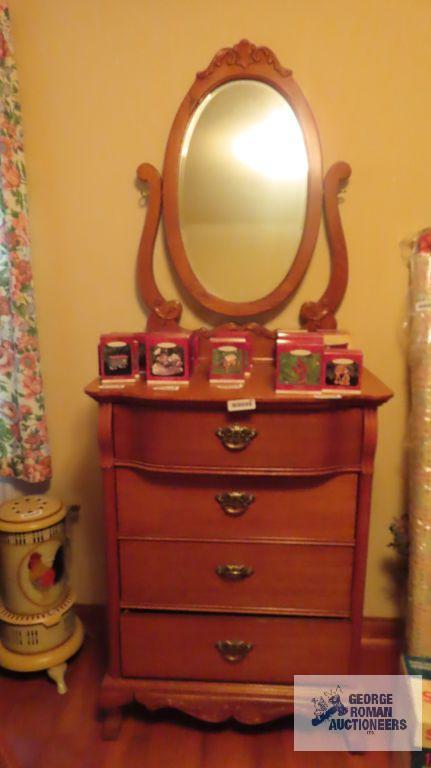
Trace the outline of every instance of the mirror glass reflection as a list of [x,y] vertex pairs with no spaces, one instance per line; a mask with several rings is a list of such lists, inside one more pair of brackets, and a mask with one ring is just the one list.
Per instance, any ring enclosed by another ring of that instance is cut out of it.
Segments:
[[301,127],[291,107],[275,89],[263,82],[252,80],[238,80],[224,84],[209,94],[196,109],[186,131],[181,151],[179,183],[179,221],[184,246],[193,272],[207,291],[227,301],[245,302],[260,298],[273,290],[284,278],[294,259],[302,237],[306,211],[308,175],[308,159]]

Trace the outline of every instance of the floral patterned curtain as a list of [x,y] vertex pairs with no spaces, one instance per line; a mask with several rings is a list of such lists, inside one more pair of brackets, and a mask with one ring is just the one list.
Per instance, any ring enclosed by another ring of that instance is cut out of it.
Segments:
[[18,95],[18,83],[11,42],[9,11],[6,2],[0,0],[0,475],[35,482],[43,481],[52,475],[44,408],[30,259],[25,165],[24,161],[21,113]]

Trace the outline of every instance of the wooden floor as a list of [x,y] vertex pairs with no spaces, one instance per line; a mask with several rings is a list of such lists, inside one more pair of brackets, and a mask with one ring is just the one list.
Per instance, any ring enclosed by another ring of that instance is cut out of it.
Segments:
[[[178,713],[167,712],[148,714],[140,707],[130,707],[127,712],[118,742],[103,742],[100,737],[101,729],[96,714],[98,685],[104,666],[101,624],[86,616],[89,632],[84,647],[71,664],[67,676],[69,693],[59,697],[54,686],[44,674],[18,675],[2,672],[0,678],[0,729],[17,758],[20,768],[290,768],[298,766],[313,768],[339,767],[390,768],[389,756],[384,753],[369,753],[365,755],[347,755],[343,753],[294,753],[291,719],[285,719],[264,727],[253,728],[231,723],[216,725],[204,724]],[[381,652],[387,663],[387,650],[383,644]]]

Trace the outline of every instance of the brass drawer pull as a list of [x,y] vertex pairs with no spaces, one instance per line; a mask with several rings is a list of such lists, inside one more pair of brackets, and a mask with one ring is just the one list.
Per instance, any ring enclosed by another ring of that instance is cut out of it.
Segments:
[[255,499],[254,495],[250,493],[232,491],[216,495],[215,498],[225,513],[231,516],[238,516],[244,513]]
[[256,436],[258,432],[254,429],[246,426],[235,425],[218,428],[215,433],[227,450],[237,451],[245,449]]
[[218,565],[215,570],[219,577],[229,581],[237,581],[242,580],[251,576],[254,572],[252,567],[244,565],[230,564],[225,564],[221,565]]
[[225,661],[235,663],[242,661],[253,648],[253,644],[252,643],[239,640],[221,640],[216,642],[216,647]]

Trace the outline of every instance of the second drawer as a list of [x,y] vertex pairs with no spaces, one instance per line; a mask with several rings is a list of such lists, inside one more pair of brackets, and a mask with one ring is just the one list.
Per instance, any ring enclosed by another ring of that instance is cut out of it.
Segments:
[[279,478],[172,475],[165,475],[127,468],[116,468],[119,533],[124,537],[246,539],[251,538],[282,538],[348,542],[354,540],[357,485],[357,476],[354,472],[326,477],[301,477]]
[[354,547],[343,546],[202,542],[171,542],[123,540],[120,544],[121,601],[122,607],[155,607],[179,610],[233,610],[341,616],[349,616]]

